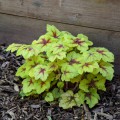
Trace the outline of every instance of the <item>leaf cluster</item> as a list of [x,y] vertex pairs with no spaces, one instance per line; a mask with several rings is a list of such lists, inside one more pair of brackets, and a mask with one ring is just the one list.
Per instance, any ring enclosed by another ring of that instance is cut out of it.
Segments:
[[82,34],[78,34],[77,36],[74,36],[70,33],[66,31],[59,31],[55,26],[51,25],[47,25],[47,32],[43,35],[38,38],[38,40],[34,40],[30,45],[22,44],[18,44],[12,43],[6,50],[12,52],[16,51],[16,56],[22,55],[25,60],[24,64],[20,66],[15,75],[23,78],[22,84],[23,86],[22,91],[22,95],[27,96],[36,94],[40,94],[46,101],[50,102],[57,101],[59,102],[59,106],[65,109],[71,108],[74,106],[79,106],[86,102],[89,106],[91,108],[98,103],[99,98],[98,90],[106,91],[105,84],[106,80],[112,80],[114,72],[112,62],[114,62],[114,55],[110,51],[105,48],[101,47],[92,47],[93,43],[88,39],[88,37]]

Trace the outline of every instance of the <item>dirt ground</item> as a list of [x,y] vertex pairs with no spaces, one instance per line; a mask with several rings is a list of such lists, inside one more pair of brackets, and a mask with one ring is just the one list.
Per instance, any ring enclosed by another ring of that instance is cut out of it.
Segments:
[[[17,57],[9,52],[5,52],[5,45],[0,45],[0,120],[87,120],[86,115],[87,114],[84,110],[83,106],[79,107],[81,108],[75,107],[73,108],[68,110],[64,110],[61,108],[56,104],[49,104],[42,100],[40,96],[32,97],[28,97],[23,99],[19,96],[19,92],[21,88],[21,80],[19,80],[16,76],[15,78],[15,73],[18,67],[22,64],[23,60],[21,57]],[[106,86],[108,91],[104,92],[100,92],[100,95],[101,99],[97,105],[92,109],[90,109],[91,114],[93,120],[120,120],[120,76],[116,75],[112,81],[107,81]]]

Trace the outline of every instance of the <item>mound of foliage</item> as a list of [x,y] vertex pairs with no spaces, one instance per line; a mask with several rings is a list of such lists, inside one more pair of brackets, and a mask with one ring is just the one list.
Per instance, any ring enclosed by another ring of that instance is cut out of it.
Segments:
[[114,72],[112,62],[114,62],[114,55],[110,51],[105,48],[101,47],[90,47],[94,44],[88,39],[88,37],[82,34],[78,34],[77,36],[74,36],[70,33],[66,31],[59,31],[55,26],[51,25],[47,25],[47,31],[45,35],[40,36],[38,40],[34,40],[31,45],[21,44],[11,44],[6,50],[12,52],[16,51],[16,56],[22,55],[25,60],[24,64],[18,68],[16,75],[23,79],[22,84],[23,86],[20,94],[23,96],[27,96],[39,94],[48,102],[58,101],[61,108],[66,109],[71,108],[74,106],[79,106],[85,103],[87,103],[91,109],[96,103],[97,105],[99,98],[98,90],[106,91],[105,84],[106,80],[112,80]]

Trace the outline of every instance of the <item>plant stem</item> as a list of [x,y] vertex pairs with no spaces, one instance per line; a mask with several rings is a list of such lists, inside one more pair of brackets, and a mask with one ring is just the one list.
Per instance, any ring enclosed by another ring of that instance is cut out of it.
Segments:
[[90,120],[91,120],[91,111],[90,113],[89,109],[85,103],[84,102],[83,107],[85,112],[87,116],[87,119]]

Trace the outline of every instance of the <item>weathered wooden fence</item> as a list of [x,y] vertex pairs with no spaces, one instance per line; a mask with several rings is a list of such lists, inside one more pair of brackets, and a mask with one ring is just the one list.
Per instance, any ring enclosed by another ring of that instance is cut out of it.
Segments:
[[59,28],[61,30],[66,30],[70,32],[75,35],[79,33],[83,33],[87,35],[94,43],[95,46],[103,46],[107,48],[112,51],[115,55],[115,66],[116,74],[120,74],[120,1],[118,0],[0,0],[0,43],[7,43],[9,44],[14,42],[21,43],[29,43],[33,40],[38,38],[41,34],[45,33],[45,28],[47,23],[52,24]]

